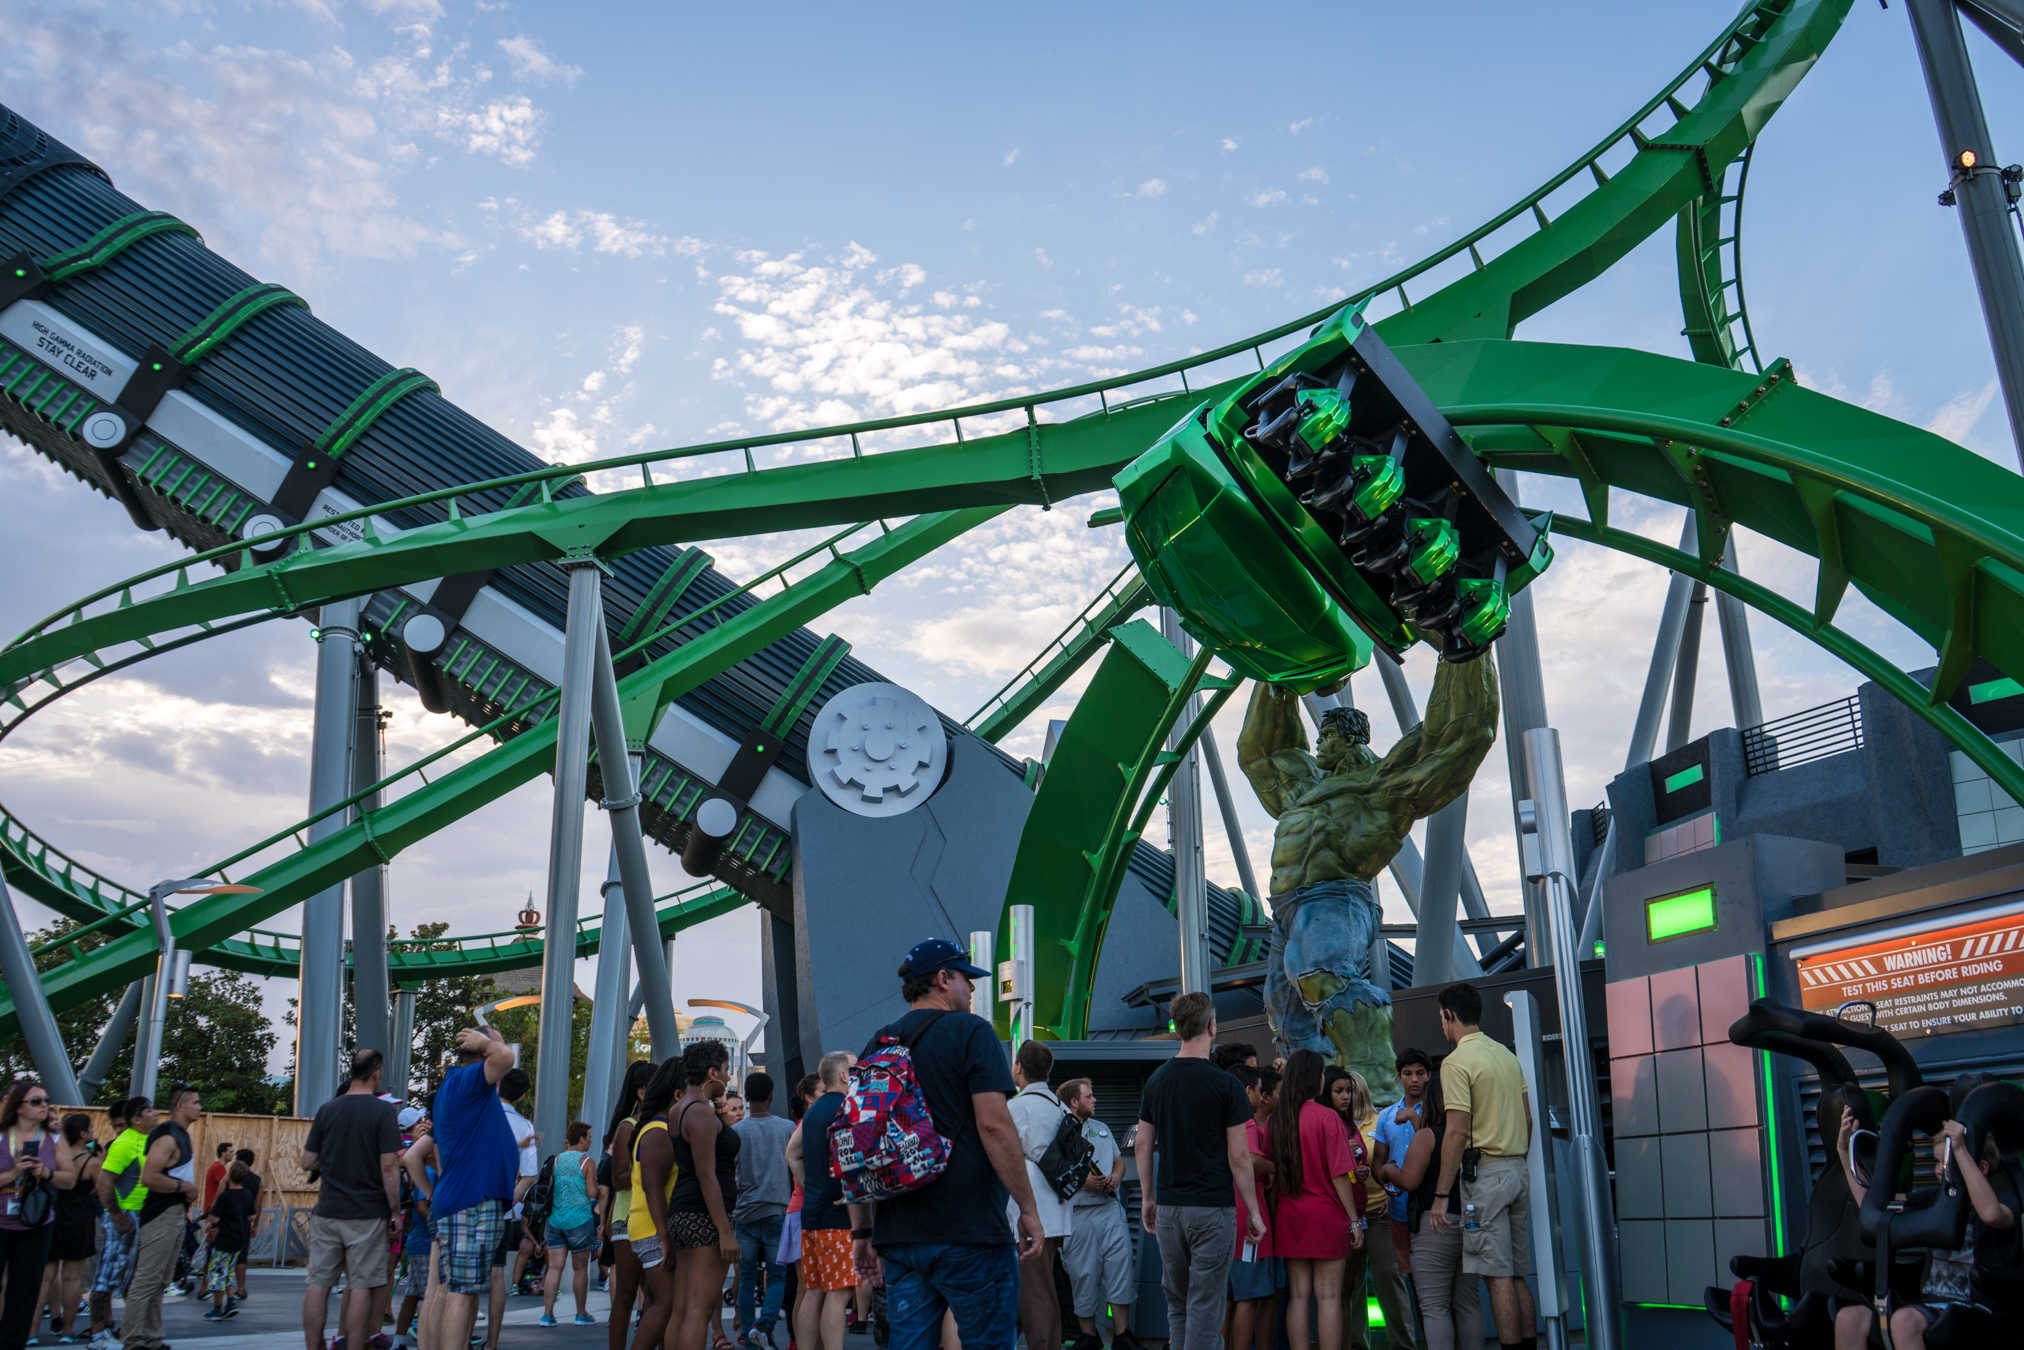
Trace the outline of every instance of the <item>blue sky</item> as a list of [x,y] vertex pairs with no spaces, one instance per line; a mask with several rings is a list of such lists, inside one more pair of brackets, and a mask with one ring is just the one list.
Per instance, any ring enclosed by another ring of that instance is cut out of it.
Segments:
[[[1672,76],[1731,16],[1722,4],[1209,8],[1204,5],[767,7],[196,0],[151,6],[1,4],[0,100],[92,155],[139,201],[180,214],[237,263],[306,295],[318,313],[393,361],[427,370],[454,399],[553,460],[941,406],[1152,365],[1290,319],[1445,243],[1571,161]],[[1938,431],[2014,465],[1956,219],[1933,204],[1945,173],[1903,13],[1857,2],[1840,36],[1761,139],[1745,210],[1745,278],[1763,350],[1793,357],[1802,382]],[[150,667],[0,747],[3,798],[77,854],[138,883],[224,854],[301,814],[311,647],[286,624]],[[962,713],[1022,664],[1125,560],[1116,533],[1085,530],[1086,503],[1012,516],[835,616],[868,661]],[[1571,799],[1596,801],[1619,763],[1664,578],[1648,569],[1571,545],[1540,588],[1550,711],[1566,725]],[[71,598],[167,556],[111,506],[10,443],[0,445],[0,500],[35,503],[0,524],[0,628],[12,632]],[[542,793],[532,788],[402,859],[392,880],[396,916],[499,928],[542,877]],[[1684,356],[1668,229],[1610,274],[1520,329],[1526,339],[1630,345]],[[1770,716],[1848,693],[1856,679],[1828,657],[1756,623]],[[734,915],[682,944],[690,992],[757,999],[756,929]],[[1493,754],[1472,798],[1471,848],[1493,896],[1513,895],[1502,754]],[[2000,153],[2024,109],[2024,78],[1971,33]],[[394,749],[416,755],[461,730],[398,701]],[[1743,540],[1744,570],[1810,594],[1796,560]],[[750,573],[793,551],[792,539],[715,546],[726,569]],[[1911,666],[1930,655],[1853,604],[1863,634]],[[1701,729],[1730,721],[1720,679],[1707,677],[1698,704]],[[1246,800],[1246,833],[1262,867],[1270,822]],[[1670,537],[1678,518],[1653,510],[1640,525]],[[1212,872],[1234,875],[1212,828]],[[1045,713],[1014,744],[1036,753]]]

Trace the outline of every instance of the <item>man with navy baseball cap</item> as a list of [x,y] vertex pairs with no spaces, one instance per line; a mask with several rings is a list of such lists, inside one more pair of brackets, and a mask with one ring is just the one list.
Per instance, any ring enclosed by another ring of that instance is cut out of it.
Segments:
[[[1016,1333],[1020,1258],[1038,1255],[1044,1239],[1019,1137],[1007,1104],[1014,1090],[1008,1058],[991,1024],[969,1012],[974,982],[989,975],[953,942],[932,937],[913,946],[898,970],[909,1011],[873,1036],[864,1056],[896,1038],[906,1045],[935,1129],[951,1146],[945,1170],[925,1186],[870,1205],[850,1205],[854,1254],[862,1281],[871,1282],[882,1259],[891,1334],[889,1350],[938,1350],[944,1310],[953,1313],[964,1350],[1012,1350]],[[1008,1199],[1017,1210],[1016,1230],[1005,1222]]]

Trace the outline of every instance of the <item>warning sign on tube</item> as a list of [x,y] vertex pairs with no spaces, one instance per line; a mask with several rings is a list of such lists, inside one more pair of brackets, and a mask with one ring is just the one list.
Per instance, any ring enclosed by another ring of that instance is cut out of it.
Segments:
[[1876,1004],[1876,1024],[1898,1035],[1935,1035],[2024,1022],[2024,906],[2010,906],[1999,913],[1912,928],[1899,927],[1829,947],[1807,949],[1794,958],[1805,1009],[1829,1015],[1852,1001]]

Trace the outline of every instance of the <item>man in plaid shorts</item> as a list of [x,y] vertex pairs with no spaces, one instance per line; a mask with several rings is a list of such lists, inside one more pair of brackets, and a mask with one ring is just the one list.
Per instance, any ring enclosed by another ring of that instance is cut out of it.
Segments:
[[478,1296],[488,1288],[494,1251],[501,1238],[516,1179],[518,1151],[498,1093],[498,1083],[513,1066],[513,1054],[496,1029],[468,1027],[459,1032],[457,1063],[445,1076],[430,1111],[441,1174],[430,1194],[434,1252],[429,1291],[423,1310],[423,1343],[435,1347],[467,1346],[475,1322]]
[[105,1350],[117,1344],[113,1337],[111,1307],[115,1294],[123,1297],[132,1278],[138,1231],[137,1213],[148,1194],[140,1182],[147,1137],[159,1122],[158,1114],[147,1097],[135,1097],[113,1107],[108,1113],[114,1124],[124,1126],[111,1145],[94,1185],[104,1212],[100,1220],[104,1241],[90,1295],[92,1349]]

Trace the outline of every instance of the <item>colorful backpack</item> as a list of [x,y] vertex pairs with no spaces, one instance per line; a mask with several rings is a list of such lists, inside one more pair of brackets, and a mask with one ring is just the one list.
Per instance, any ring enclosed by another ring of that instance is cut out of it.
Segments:
[[840,1182],[845,1202],[867,1204],[917,1190],[939,1177],[946,1167],[952,1145],[936,1130],[912,1062],[912,1047],[943,1014],[936,1010],[903,1037],[888,1028],[880,1032],[871,1051],[852,1068],[845,1099],[830,1130],[831,1175]]

